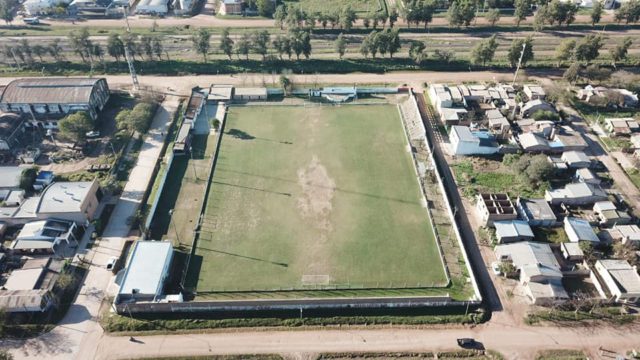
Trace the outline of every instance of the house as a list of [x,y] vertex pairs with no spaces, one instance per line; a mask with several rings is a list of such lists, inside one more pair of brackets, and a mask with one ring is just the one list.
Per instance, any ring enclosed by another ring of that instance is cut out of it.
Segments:
[[53,297],[48,290],[0,290],[0,309],[7,313],[24,313],[45,312],[51,308],[55,302]]
[[543,100],[546,98],[546,94],[544,90],[541,86],[534,84],[525,84],[523,88],[523,91],[530,101],[533,100]]
[[579,168],[576,172],[574,178],[576,180],[579,182],[587,183],[588,184],[598,185],[602,182],[601,181],[590,169],[586,168]]
[[15,252],[28,253],[54,253],[58,246],[63,242],[68,246],[77,246],[77,240],[74,234],[77,227],[74,222],[54,219],[41,220],[28,223],[20,230],[16,238],[11,244],[9,248]]
[[453,125],[449,135],[453,154],[458,155],[488,155],[498,153],[499,147],[494,137],[490,133],[483,131],[471,131],[468,127]]
[[57,260],[50,258],[27,259],[20,269],[13,270],[8,277],[0,292],[0,309],[8,313],[19,313],[44,312],[50,309],[55,303],[54,299],[50,292],[54,286],[64,265],[63,261]]
[[518,138],[520,145],[524,152],[533,153],[548,153],[551,149],[548,140],[542,136],[532,132],[521,134]]
[[595,245],[600,244],[600,240],[588,221],[587,220],[571,217],[565,217],[564,222],[564,228],[570,242],[589,242]]
[[238,15],[242,14],[244,6],[244,0],[221,0],[220,3],[220,7],[218,13],[222,15]]
[[640,301],[640,277],[636,268],[631,266],[626,260],[598,260],[595,264],[595,269],[607,290],[613,300],[623,303],[636,303]]
[[551,104],[540,99],[536,99],[527,102],[521,109],[522,116],[526,118],[531,117],[535,113],[539,111],[548,111],[553,113],[557,113],[555,108]]
[[169,10],[168,6],[169,0],[140,0],[136,8],[136,14],[147,15],[163,15],[167,14]]
[[21,115],[10,113],[0,113],[0,151],[10,151],[23,146],[23,140],[25,132],[25,117]]
[[594,87],[588,84],[584,89],[580,89],[577,94],[578,98],[589,103],[607,106],[611,106],[627,108],[632,107],[637,107],[638,103],[638,95],[625,89],[610,89],[602,86]]
[[267,89],[263,87],[264,88],[240,88],[236,87],[234,90],[233,100],[240,101],[257,101],[259,100],[263,101],[267,100],[268,95],[267,94]]
[[584,259],[584,253],[581,248],[579,243],[569,242],[562,242],[561,245],[561,251],[565,260],[573,262],[582,262]]
[[465,108],[442,108],[439,112],[440,120],[446,125],[456,125],[463,121],[467,120],[468,112]]
[[598,218],[599,222],[601,226],[611,226],[616,224],[623,225],[629,224],[632,220],[630,215],[626,211],[618,210],[614,203],[608,200],[605,201],[600,201],[595,203],[593,209],[594,213]]
[[69,13],[77,16],[88,17],[102,17],[122,15],[123,10],[118,6],[120,1],[110,0],[73,0],[69,5],[68,9]]
[[614,135],[629,135],[636,132],[640,131],[640,126],[636,120],[632,118],[605,118],[605,129]]
[[551,138],[553,144],[550,143],[550,146],[560,151],[585,151],[589,146],[585,139],[583,138],[581,134],[573,129],[569,126],[562,126],[553,131]]
[[36,213],[39,218],[53,218],[71,221],[84,225],[93,219],[102,195],[98,182],[96,180],[88,182],[56,182],[46,187],[40,196],[39,202],[36,208]]
[[[82,111],[87,112],[95,121],[99,112],[103,109],[109,98],[109,89],[105,78],[61,78],[39,77],[41,78],[18,79],[10,82],[0,96],[0,111],[13,112],[28,115],[29,118],[61,118],[70,113]],[[43,122],[35,122],[34,126],[44,126]]]
[[550,137],[555,126],[555,122],[548,120],[543,120],[527,119],[523,119],[515,122],[518,127],[519,127],[523,134],[529,133],[533,133],[542,137],[546,139]]
[[507,194],[500,194],[482,193],[477,196],[477,201],[476,208],[480,216],[482,225],[485,226],[493,226],[495,221],[515,220],[518,216],[514,205],[510,198]]
[[181,16],[188,15],[194,10],[194,6],[196,2],[192,0],[173,0],[172,4],[173,12],[176,15]]
[[121,285],[115,300],[116,304],[127,302],[153,301],[163,294],[164,283],[168,276],[173,256],[173,248],[171,242],[167,241],[137,241],[134,245],[122,280]]
[[534,239],[534,235],[532,229],[526,221],[518,220],[508,220],[506,221],[494,221],[494,226],[496,230],[496,236],[499,244],[514,242],[519,241],[526,241]]
[[22,173],[27,167],[11,166],[0,166],[0,190],[16,190],[20,189],[20,181]]
[[573,184],[568,184],[563,188],[548,190],[545,191],[545,199],[552,205],[557,205],[564,204],[568,206],[582,206],[591,205],[599,201],[603,201],[608,199],[607,195],[600,186],[584,183],[571,183]]
[[608,234],[611,241],[620,241],[624,244],[629,244],[637,248],[640,248],[640,227],[634,224],[629,225],[614,225],[613,228],[604,230]]
[[518,198],[516,202],[518,212],[521,218],[528,222],[529,226],[549,227],[557,225],[557,218],[553,210],[545,199],[532,199]]
[[583,168],[587,168],[591,165],[591,161],[589,157],[585,153],[581,151],[566,151],[561,155],[562,160],[566,163],[569,168],[578,169]]
[[563,275],[559,264],[553,253],[549,244],[525,241],[509,244],[496,246],[495,251],[497,257],[501,262],[511,263],[519,272],[520,281],[530,302],[536,305],[551,305],[560,303],[565,301],[569,298],[567,293],[562,284]]
[[495,109],[492,109],[485,112],[485,116],[486,116],[488,120],[488,124],[489,128],[492,132],[497,133],[502,137],[505,137],[507,133],[509,133],[511,126],[508,120],[501,114],[499,110]]

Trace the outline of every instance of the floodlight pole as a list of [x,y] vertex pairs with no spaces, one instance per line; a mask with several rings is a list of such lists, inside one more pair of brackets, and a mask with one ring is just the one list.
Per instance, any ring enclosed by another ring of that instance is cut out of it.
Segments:
[[[132,80],[133,86],[136,91],[139,90],[139,84],[137,76],[132,58],[128,48],[125,43],[124,48],[125,56],[129,68],[130,74]],[[128,7],[124,6],[123,9],[126,26],[127,34],[131,33],[129,24],[128,19]]]
[[521,66],[522,61],[527,44],[524,41],[523,46],[518,63],[514,76],[514,78],[511,85],[513,86],[515,85],[518,73]]

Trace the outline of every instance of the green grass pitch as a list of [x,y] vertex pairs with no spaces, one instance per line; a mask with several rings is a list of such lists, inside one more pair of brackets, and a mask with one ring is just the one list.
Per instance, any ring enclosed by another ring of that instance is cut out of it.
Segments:
[[201,231],[191,263],[189,286],[194,286],[199,294],[208,292],[295,289],[311,289],[327,287],[397,288],[404,287],[444,287],[447,281],[426,209],[423,204],[411,156],[397,108],[391,105],[343,106],[265,106],[233,107],[229,110]]

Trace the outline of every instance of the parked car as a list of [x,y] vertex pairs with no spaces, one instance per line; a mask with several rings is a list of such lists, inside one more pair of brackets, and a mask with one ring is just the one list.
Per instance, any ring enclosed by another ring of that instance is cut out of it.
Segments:
[[107,263],[106,268],[108,270],[113,270],[117,262],[118,258],[116,257],[111,257]]
[[471,338],[458,338],[457,341],[458,345],[463,348],[473,348],[476,346],[476,342],[475,339]]
[[85,134],[87,138],[97,138],[101,136],[101,135],[100,131],[90,131]]
[[39,18],[37,17],[26,17],[28,18],[23,18],[23,22],[26,24],[31,25],[36,25],[40,24]]

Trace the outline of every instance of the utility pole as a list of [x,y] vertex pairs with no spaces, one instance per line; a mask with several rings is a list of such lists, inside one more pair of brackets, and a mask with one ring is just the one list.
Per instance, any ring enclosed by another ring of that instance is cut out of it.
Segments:
[[[139,84],[135,69],[134,64],[127,45],[125,43],[124,49],[125,55],[128,65],[134,89],[139,91]],[[127,34],[130,34],[130,28],[128,20],[128,7],[125,6],[123,9],[126,26]]]
[[521,64],[527,44],[526,43],[523,43],[523,47],[521,53],[516,70],[515,72],[513,81],[511,85],[513,86],[515,85],[518,73],[521,66]]

